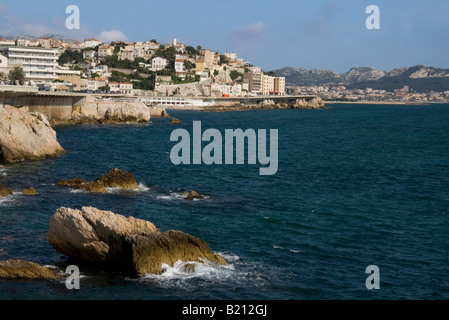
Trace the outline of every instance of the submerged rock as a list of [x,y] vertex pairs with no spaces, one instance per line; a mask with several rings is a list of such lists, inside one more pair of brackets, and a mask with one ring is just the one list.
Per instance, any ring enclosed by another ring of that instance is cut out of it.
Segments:
[[24,189],[22,190],[22,194],[27,195],[35,195],[36,193],[36,191],[34,187],[28,187],[30,188]]
[[0,197],[6,197],[13,194],[13,190],[12,189],[8,189],[6,186],[1,183],[0,184]]
[[72,179],[68,180],[62,180],[57,183],[61,186],[72,187],[91,192],[105,193],[107,188],[134,189],[134,190],[139,189],[136,180],[131,173],[122,170],[116,169],[112,169],[107,173],[101,176],[94,181],[93,182],[89,182],[83,179],[77,178]]
[[172,118],[172,124],[182,124],[182,121],[176,118]]
[[47,268],[32,262],[20,260],[5,260],[0,262],[0,278],[13,279],[38,279],[53,280],[57,280],[59,277],[55,272]]
[[151,222],[131,217],[127,217],[108,211],[104,211],[89,207],[84,207],[80,210],[64,208],[58,209],[50,221],[47,237],[48,242],[59,252],[70,257],[84,260],[93,263],[103,263],[118,269],[142,275],[148,273],[159,274],[163,273],[162,264],[173,266],[178,260],[187,261],[199,261],[206,260],[220,264],[226,264],[225,260],[220,256],[213,253],[205,241],[180,231],[173,230],[162,232],[155,227]]
[[198,192],[194,191],[188,192],[186,191],[181,194],[181,197],[186,200],[203,199],[204,199],[204,196],[200,195]]
[[0,104],[0,161],[3,160],[7,162],[14,162],[22,160],[42,160],[50,157],[54,157],[66,153],[58,142],[56,137],[56,133],[51,126],[47,119],[43,114],[35,112],[30,113],[27,107],[19,108]]

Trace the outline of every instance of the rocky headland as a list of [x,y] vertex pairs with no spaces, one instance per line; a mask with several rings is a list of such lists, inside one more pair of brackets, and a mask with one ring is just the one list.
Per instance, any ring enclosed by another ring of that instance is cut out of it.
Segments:
[[0,161],[9,162],[14,162],[24,160],[42,160],[51,157],[55,157],[65,153],[65,151],[58,142],[55,130],[52,128],[45,115],[37,112],[29,112],[28,108],[18,108],[11,106],[0,104]]
[[173,266],[178,260],[204,262],[204,260],[219,264],[226,264],[225,260],[219,255],[213,253],[205,241],[180,231],[173,230],[162,232],[151,222],[133,217],[127,217],[108,211],[104,211],[90,207],[84,207],[80,210],[61,207],[57,210],[50,220],[47,236],[48,243],[59,252],[69,257],[98,265],[107,266],[121,271],[139,275],[163,273],[162,264]]

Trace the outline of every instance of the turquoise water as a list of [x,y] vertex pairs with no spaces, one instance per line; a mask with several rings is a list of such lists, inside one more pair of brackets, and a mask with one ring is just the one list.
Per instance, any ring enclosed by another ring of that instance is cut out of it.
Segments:
[[[45,236],[50,218],[60,206],[79,208],[89,206],[151,221],[163,231],[175,228],[204,239],[214,252],[222,254],[228,262],[227,266],[201,265],[194,274],[183,274],[177,267],[169,268],[164,275],[134,278],[81,266],[81,290],[67,290],[64,284],[41,281],[0,281],[0,299],[308,299],[449,299],[449,105],[411,106],[333,105],[329,110],[266,110],[230,113],[202,113],[186,111],[170,111],[171,115],[182,120],[183,125],[172,125],[169,119],[153,119],[149,125],[57,126],[58,139],[67,152],[64,156],[39,162],[23,162],[0,167],[0,181],[17,191],[33,185],[39,194],[30,198],[17,193],[0,201],[0,259],[23,259],[58,267],[63,272],[68,261],[47,243]],[[172,165],[169,152],[175,143],[169,141],[172,130],[182,128],[192,131],[192,121],[201,121],[203,129],[279,129],[279,169],[275,176],[259,176],[259,165]],[[79,177],[92,180],[114,167],[132,172],[143,190],[137,192],[111,191],[107,194],[91,194],[57,186],[57,180]],[[380,290],[367,290],[365,268],[374,264],[380,269]],[[189,202],[178,198],[184,190],[195,190],[207,196],[205,200]]]

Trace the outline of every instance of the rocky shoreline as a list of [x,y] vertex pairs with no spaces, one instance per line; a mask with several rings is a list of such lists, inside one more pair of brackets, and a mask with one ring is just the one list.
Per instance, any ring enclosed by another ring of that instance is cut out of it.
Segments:
[[320,97],[316,97],[310,100],[302,99],[296,99],[293,103],[288,103],[282,102],[280,103],[270,99],[264,100],[264,102],[260,104],[245,104],[237,103],[230,105],[216,105],[204,108],[198,110],[204,112],[221,112],[244,111],[254,110],[273,109],[324,109],[328,108],[324,102]]
[[[50,220],[46,239],[54,249],[71,259],[75,259],[101,267],[106,267],[136,275],[143,275],[148,273],[159,274],[163,273],[162,264],[173,266],[178,260],[200,262],[209,261],[216,264],[227,264],[221,255],[214,254],[204,240],[177,230],[160,231],[151,222],[85,206],[81,210],[61,207],[57,210]],[[19,108],[0,104],[0,162],[8,163],[25,160],[41,160],[66,154],[58,142],[56,134],[46,116],[38,112],[30,112],[27,107]],[[142,104],[138,105],[118,104],[103,106],[96,104],[86,104],[73,108],[71,123],[93,124],[104,123],[147,123],[151,118],[149,108]],[[130,173],[117,169],[113,169],[91,182],[78,178],[59,181],[58,186],[70,187],[92,192],[105,193],[109,187],[131,190],[138,190],[137,182]],[[0,278],[15,279],[36,279],[57,280],[61,277],[52,270],[28,261],[16,260],[0,261]],[[240,111],[254,109],[318,109],[325,108],[324,102],[318,98],[308,101],[297,101],[292,105],[275,103],[269,100],[258,106],[217,106],[203,111]],[[182,193],[181,198],[187,201],[205,199],[195,191]],[[13,190],[0,183],[0,197],[7,197],[13,194]],[[35,195],[36,191],[33,186],[22,190],[23,195]],[[172,124],[182,124],[181,120],[172,118]],[[194,272],[193,264],[187,272]]]

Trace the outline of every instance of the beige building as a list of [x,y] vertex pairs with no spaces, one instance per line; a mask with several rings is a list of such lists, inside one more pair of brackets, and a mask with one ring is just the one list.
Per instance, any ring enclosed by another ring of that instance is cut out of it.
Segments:
[[286,82],[285,77],[275,77],[274,80],[274,92],[275,92],[279,95],[285,95],[286,93],[285,86]]
[[214,52],[208,49],[205,52],[204,56],[204,60],[206,64],[209,68],[212,68],[213,64],[214,64],[215,54]]
[[274,80],[275,78],[271,76],[266,75],[262,75],[262,95],[268,95],[273,94],[274,90],[274,85],[275,81]]
[[244,73],[243,78],[243,88],[247,89],[250,92],[255,93],[257,94],[262,93],[262,73],[256,72],[247,72],[249,73]]
[[113,47],[110,45],[102,45],[104,46],[99,46],[98,51],[98,56],[100,59],[105,58],[106,58],[113,55]]
[[74,87],[79,89],[81,86],[81,71],[77,70],[62,69],[58,69],[57,72],[58,80],[66,82],[73,84]]

